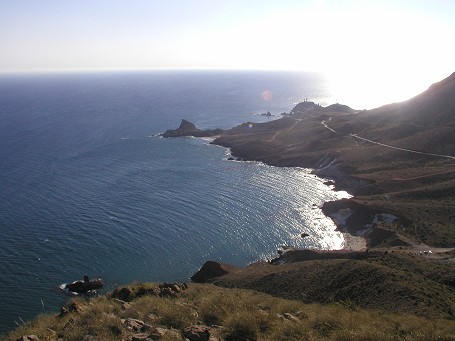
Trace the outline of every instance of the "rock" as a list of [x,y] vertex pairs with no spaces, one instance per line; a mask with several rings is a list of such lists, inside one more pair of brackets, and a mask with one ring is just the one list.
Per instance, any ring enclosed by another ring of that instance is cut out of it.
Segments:
[[121,319],[121,321],[124,325],[125,327],[128,331],[144,333],[149,333],[156,332],[156,328],[152,326],[147,324],[143,321],[137,319],[129,318],[127,319]]
[[228,264],[219,263],[211,260],[205,262],[201,269],[192,276],[191,277],[191,281],[198,283],[204,283],[229,273],[235,272],[240,270],[241,268],[236,267]]
[[69,311],[71,312],[75,312],[79,313],[83,311],[84,309],[84,307],[79,302],[75,301],[73,302],[72,302],[68,308]]
[[188,327],[184,328],[183,333],[182,331],[183,336],[191,341],[208,341],[210,338],[210,334],[209,329],[207,326],[201,325],[195,325]]
[[160,291],[159,296],[164,297],[177,297],[177,296],[185,291],[187,287],[186,283],[180,283],[182,284],[174,283],[163,283],[158,285],[158,287]]
[[34,335],[30,335],[26,336],[23,336],[17,339],[16,341],[38,341],[40,340],[38,336]]
[[84,307],[79,302],[73,301],[69,306],[65,307],[61,307],[60,313],[58,316],[58,317],[62,317],[66,315],[71,312],[75,312],[79,313],[83,311],[84,309]]
[[120,300],[125,301],[129,301],[132,293],[132,289],[126,286],[119,289],[120,288],[117,288],[113,291],[112,296],[113,298],[117,298]]
[[146,287],[140,287],[138,291],[136,293],[136,297],[139,297],[147,295],[154,296],[159,296],[161,291],[160,290],[158,287],[150,287],[152,288]]
[[[157,327],[149,334],[149,337],[152,337],[152,339],[159,339],[163,337],[167,334],[169,333],[173,333],[176,334],[176,332],[165,328]],[[180,332],[176,335],[180,336]]]
[[122,310],[125,310],[131,307],[132,306],[128,303],[122,300],[118,299],[114,299],[114,301],[120,304]]
[[[131,340],[141,341],[158,340],[162,338],[166,335],[176,340],[181,339],[181,335],[174,330],[171,330],[164,328],[157,327],[157,328],[148,325],[144,323],[144,326],[140,332],[135,334],[131,337]],[[134,322],[139,324],[143,321],[136,320]],[[128,320],[133,320],[132,318]]]
[[131,340],[132,341],[152,341],[153,339],[149,337],[149,334],[147,333],[140,333],[132,335]]
[[79,280],[65,285],[65,289],[71,292],[77,293],[80,294],[85,294],[92,290],[95,290],[100,289],[104,286],[104,282],[100,279],[89,280],[86,277],[84,281]]

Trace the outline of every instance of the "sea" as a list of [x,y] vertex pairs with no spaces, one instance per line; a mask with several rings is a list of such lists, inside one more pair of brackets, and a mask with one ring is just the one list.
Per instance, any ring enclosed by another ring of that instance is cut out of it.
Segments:
[[[62,284],[82,278],[84,274],[105,280],[105,291],[135,281],[188,281],[207,259],[245,266],[254,261],[272,259],[282,245],[320,249],[338,249],[343,247],[343,236],[335,230],[333,222],[322,214],[320,207],[324,202],[349,195],[344,192],[336,192],[308,169],[271,167],[261,163],[229,161],[230,150],[210,144],[209,139],[158,137],[165,129],[177,128],[182,118],[192,121],[200,128],[229,128],[244,122],[262,122],[280,118],[283,112],[289,112],[295,104],[306,99],[325,105],[333,104],[334,98],[328,80],[323,74],[298,72],[154,70],[144,71],[14,74],[0,75],[0,333],[4,333],[42,313],[56,313],[69,298],[57,288]],[[271,117],[260,115],[268,111],[272,113]]]

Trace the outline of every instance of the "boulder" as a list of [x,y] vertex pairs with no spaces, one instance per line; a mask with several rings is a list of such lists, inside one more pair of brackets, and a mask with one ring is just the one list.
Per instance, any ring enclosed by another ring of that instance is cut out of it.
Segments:
[[131,288],[128,287],[128,286],[124,286],[126,287],[117,288],[113,290],[112,296],[113,298],[117,298],[122,301],[126,301],[126,302],[130,301],[132,292]]
[[210,334],[209,329],[207,326],[201,325],[192,325],[194,326],[186,327],[182,332],[183,336],[189,340],[192,341],[208,341],[210,338]]

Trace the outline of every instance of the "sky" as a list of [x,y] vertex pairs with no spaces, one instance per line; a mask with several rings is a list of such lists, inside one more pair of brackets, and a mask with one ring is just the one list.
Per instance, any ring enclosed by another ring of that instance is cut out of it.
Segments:
[[318,71],[331,74],[333,80],[348,80],[352,84],[375,80],[378,85],[394,80],[394,91],[406,86],[410,92],[446,77],[454,72],[455,50],[455,0],[362,0],[273,0],[228,0],[158,0],[0,0],[0,72],[166,68],[196,68]]

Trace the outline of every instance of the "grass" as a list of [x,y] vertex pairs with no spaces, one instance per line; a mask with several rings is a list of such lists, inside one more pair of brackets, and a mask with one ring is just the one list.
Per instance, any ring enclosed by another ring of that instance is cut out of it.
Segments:
[[[202,324],[209,328],[211,336],[224,340],[455,340],[455,320],[428,319],[412,315],[396,314],[360,309],[349,302],[325,305],[315,304],[305,304],[298,301],[281,299],[251,290],[221,288],[211,285],[192,284],[183,294],[176,298],[165,298],[149,294],[133,297],[127,306],[110,297],[103,297],[90,300],[76,300],[81,310],[68,313],[62,317],[54,315],[43,315],[5,336],[4,340],[15,340],[24,335],[36,335],[42,340],[55,340],[59,338],[67,341],[90,339],[87,335],[91,335],[91,340],[129,340],[134,333],[127,329],[121,319],[133,318],[140,320],[149,325],[162,328],[162,340],[182,340],[182,332],[185,327]],[[136,291],[143,290],[144,286],[150,288],[151,284],[136,284],[129,287]]]

